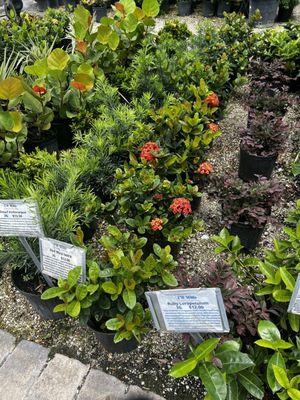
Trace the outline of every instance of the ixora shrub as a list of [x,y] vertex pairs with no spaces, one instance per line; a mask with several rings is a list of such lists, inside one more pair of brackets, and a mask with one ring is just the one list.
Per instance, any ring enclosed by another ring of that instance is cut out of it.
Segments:
[[9,77],[3,80],[0,80],[0,165],[6,165],[14,160],[22,150],[27,134],[26,124],[24,122],[24,117],[20,109],[20,99],[25,90],[21,78],[13,77]]
[[161,248],[158,244],[153,246],[154,252],[144,259],[143,254],[143,248],[148,239],[125,232],[121,232],[116,226],[108,226],[108,234],[101,237],[101,242],[106,251],[107,258],[98,262],[91,260],[87,263],[88,277],[86,283],[77,283],[80,276],[80,268],[76,268],[69,273],[68,279],[64,280],[60,279],[57,287],[49,289],[43,293],[42,298],[46,300],[57,297],[63,302],[53,310],[59,312],[63,311],[72,317],[79,317],[84,322],[91,320],[98,331],[116,331],[114,339],[116,343],[124,339],[129,340],[133,337],[140,341],[141,335],[147,331],[147,325],[150,321],[150,315],[148,310],[144,308],[144,293],[150,286],[159,287],[177,286],[177,281],[171,272],[177,265],[170,253],[170,247]]
[[[222,252],[229,253],[230,266],[236,267],[238,263],[240,269],[230,272],[227,267],[225,271],[215,265],[208,275],[208,284],[213,283],[221,288],[229,316],[233,324],[234,334],[238,334],[242,339],[230,336],[214,339],[207,339],[197,346],[191,346],[191,351],[187,359],[174,365],[171,369],[170,373],[175,379],[191,374],[200,378],[207,392],[205,399],[214,400],[225,400],[229,399],[238,400],[248,398],[249,394],[258,399],[266,399],[273,398],[297,400],[300,396],[300,375],[299,358],[300,344],[299,339],[300,319],[299,315],[288,313],[287,310],[299,271],[300,219],[299,200],[296,209],[289,213],[284,230],[285,234],[284,239],[274,241],[274,249],[265,251],[265,257],[260,260],[248,256],[244,259],[239,255],[241,248],[238,239],[232,236],[224,229],[219,236],[213,238],[219,243],[216,253]],[[238,281],[243,280],[250,280],[258,298],[264,298],[265,311],[255,314],[256,307],[252,307],[245,294],[246,288]],[[240,326],[247,309],[246,303],[250,306],[249,313],[257,316],[251,320],[251,325]],[[266,278],[264,283],[257,273],[254,280],[252,272],[258,272]],[[249,331],[253,336],[242,337],[246,326]],[[226,296],[235,287],[232,298]],[[216,271],[221,272],[221,277],[216,275]],[[235,315],[231,312],[232,308],[236,311]]]

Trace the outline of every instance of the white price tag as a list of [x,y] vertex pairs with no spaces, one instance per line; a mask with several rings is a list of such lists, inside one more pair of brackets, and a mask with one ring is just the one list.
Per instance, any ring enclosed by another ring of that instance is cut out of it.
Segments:
[[218,333],[229,332],[229,326],[222,297],[221,292],[219,288],[197,288],[195,289],[176,289],[153,292],[146,292],[146,296],[152,315],[154,323],[157,329],[183,333],[188,332],[211,333]]
[[85,250],[81,248],[68,243],[63,242],[48,238],[41,238],[40,241],[41,269],[42,273],[57,279],[60,277],[64,279],[68,277],[68,272],[76,267],[80,266],[82,269],[81,282],[84,282],[86,279],[86,254]]
[[300,315],[300,274],[299,274],[296,282],[294,290],[292,296],[291,300],[288,307],[288,312],[293,314]]
[[31,237],[43,237],[44,235],[37,202],[31,199],[22,199],[20,200],[0,200],[0,236],[8,236]]

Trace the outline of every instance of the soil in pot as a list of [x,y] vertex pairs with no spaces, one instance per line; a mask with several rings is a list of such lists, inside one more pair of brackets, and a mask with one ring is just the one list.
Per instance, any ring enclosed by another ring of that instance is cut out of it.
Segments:
[[95,15],[96,21],[97,22],[99,23],[102,17],[107,16],[107,10],[106,6],[94,6],[92,7],[92,11]]
[[177,5],[178,9],[178,15],[181,16],[187,16],[191,14],[192,10],[192,1],[190,0],[179,0]]
[[256,248],[258,245],[262,235],[265,228],[265,226],[257,228],[253,228],[252,226],[241,223],[233,223],[230,228],[230,231],[232,235],[237,236],[240,238],[241,243],[244,247],[246,251],[250,251]]
[[277,14],[279,4],[279,0],[250,0],[249,5],[249,17],[253,16],[257,8],[260,12],[261,16],[261,18],[258,24],[263,24],[261,25],[269,24],[273,24],[275,21]]
[[203,0],[202,4],[202,8],[203,16],[206,17],[213,17],[215,14],[216,9],[216,5],[214,1],[208,0]]
[[276,153],[272,155],[268,156],[260,156],[254,155],[249,153],[241,147],[240,148],[239,170],[238,173],[239,177],[245,181],[252,181],[257,180],[257,175],[263,176],[269,179],[271,176],[275,166],[278,154]]
[[129,340],[122,340],[122,341],[118,343],[114,343],[114,339],[115,333],[107,332],[101,332],[97,330],[96,325],[92,320],[87,321],[87,325],[95,334],[97,338],[101,343],[104,348],[109,352],[112,353],[125,353],[130,352],[134,350],[138,347],[138,341],[134,338],[133,338]]
[[217,12],[217,16],[220,18],[224,17],[223,14],[225,12],[230,12],[231,6],[230,2],[225,0],[220,0],[218,1]]
[[35,310],[43,319],[48,320],[55,320],[64,318],[67,316],[63,313],[53,313],[53,308],[61,302],[56,299],[47,300],[47,301],[41,299],[41,294],[37,293],[36,289],[39,285],[38,278],[35,282],[31,281],[24,281],[22,271],[21,269],[12,269],[12,281],[14,285],[17,289],[27,300]]

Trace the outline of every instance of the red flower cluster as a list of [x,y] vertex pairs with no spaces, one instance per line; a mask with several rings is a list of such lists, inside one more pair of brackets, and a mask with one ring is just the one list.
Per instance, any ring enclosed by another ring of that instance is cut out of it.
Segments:
[[153,195],[153,199],[158,200],[162,200],[163,199],[163,195],[158,193]]
[[156,153],[160,151],[160,148],[156,142],[148,142],[142,147],[141,152],[141,158],[146,160],[148,161],[152,161],[156,158],[154,153]]
[[159,218],[157,218],[153,219],[150,223],[150,226],[153,231],[158,231],[159,229],[159,231],[163,229],[163,220]]
[[32,88],[34,92],[39,94],[42,95],[46,93],[47,93],[47,91],[45,87],[37,85],[34,85],[36,86],[32,86],[34,87]]
[[187,215],[192,213],[191,205],[189,200],[185,198],[175,198],[169,208],[174,214],[180,214]]
[[212,167],[211,163],[207,162],[203,162],[203,163],[199,165],[199,167],[197,171],[200,174],[206,174],[206,175],[210,174],[213,170],[213,165]]
[[211,131],[216,132],[219,130],[220,130],[220,128],[218,124],[214,123],[210,123],[208,126],[208,127]]
[[210,94],[205,100],[205,102],[211,106],[212,107],[218,107],[220,102],[219,101],[218,95],[214,92]]

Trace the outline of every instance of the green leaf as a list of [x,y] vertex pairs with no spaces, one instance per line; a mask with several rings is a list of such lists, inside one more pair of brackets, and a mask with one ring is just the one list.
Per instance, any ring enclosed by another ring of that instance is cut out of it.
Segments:
[[258,399],[263,399],[264,395],[264,393],[263,382],[254,374],[248,370],[247,371],[243,371],[238,374],[239,381],[244,388],[253,396]]
[[58,70],[62,71],[65,69],[69,62],[70,58],[68,54],[63,50],[59,48],[55,48],[50,54],[47,58],[47,62],[49,70]]
[[23,84],[21,79],[16,77],[10,77],[1,81],[0,82],[0,99],[7,100],[12,100],[18,98],[24,91],[24,89]]
[[280,390],[281,387],[276,380],[273,369],[273,365],[276,365],[280,367],[285,369],[285,362],[280,352],[275,352],[271,358],[270,359],[267,366],[267,379],[269,386],[273,393],[274,393],[279,390]]
[[226,382],[224,377],[217,367],[210,363],[205,363],[201,365],[200,364],[198,372],[200,378],[206,390],[211,397],[215,400],[226,400],[227,390]]
[[9,111],[0,111],[0,127],[5,130],[10,131],[12,130],[14,123],[13,119]]
[[111,281],[107,281],[102,284],[102,288],[106,293],[111,294],[116,294],[118,291],[118,289],[116,285]]
[[281,302],[289,302],[291,298],[292,293],[288,290],[280,289],[273,291],[273,296],[276,301]]
[[137,18],[132,14],[128,14],[126,18],[124,20],[122,24],[126,31],[130,33],[135,31],[139,22]]
[[227,351],[221,352],[218,356],[222,363],[224,371],[229,374],[237,373],[238,372],[248,368],[254,366],[254,363],[247,354],[243,353],[239,351],[233,351],[229,350]]
[[227,383],[227,395],[226,400],[242,400],[241,394],[240,391],[240,387],[238,382],[236,379],[232,379],[231,381]]
[[98,32],[97,37],[98,41],[102,44],[107,44],[109,40],[110,35],[112,34],[112,30],[110,26],[100,25],[98,28]]
[[51,287],[42,293],[41,298],[42,300],[46,300],[51,299],[58,297],[62,294],[67,292],[67,290],[63,288],[59,287]]
[[208,339],[198,345],[194,351],[194,355],[198,362],[203,359],[215,349],[220,340],[221,339],[218,338],[214,339]]
[[76,298],[80,301],[82,300],[87,296],[88,292],[87,286],[84,284],[79,284],[76,288]]
[[127,14],[134,13],[135,9],[136,9],[136,5],[134,0],[120,0],[120,2],[124,7],[125,13]]
[[98,264],[94,261],[88,261],[87,265],[88,269],[88,274],[89,278],[92,283],[97,283],[99,277],[100,269]]
[[76,285],[79,279],[80,279],[81,273],[81,268],[82,267],[78,266],[68,272],[68,276],[67,280],[70,288]]
[[300,316],[295,314],[288,313],[288,319],[291,327],[294,332],[299,332],[300,326]]
[[47,60],[45,57],[44,59],[38,60],[32,65],[25,66],[24,70],[27,74],[34,75],[40,78],[44,77],[46,76],[48,72],[48,67]]
[[295,280],[291,274],[287,271],[286,267],[281,267],[279,268],[282,279],[283,280],[285,284],[287,289],[291,291],[293,291],[295,286]]
[[275,324],[270,321],[263,320],[259,322],[258,327],[258,332],[261,338],[263,339],[272,342],[281,339],[280,331],[278,329],[275,325]]
[[110,225],[107,229],[110,234],[118,240],[121,240],[122,238],[122,233],[118,228],[117,226]]
[[276,380],[282,388],[288,389],[290,387],[290,383],[286,373],[285,369],[279,366],[275,365],[273,365],[273,369]]
[[173,287],[174,287],[178,286],[178,282],[174,275],[168,271],[164,270],[163,270],[161,274],[163,282],[167,285]]
[[158,14],[160,9],[159,4],[157,0],[143,0],[142,7],[142,9],[147,17],[156,17]]
[[66,310],[67,305],[65,303],[61,303],[61,304],[56,305],[53,310],[54,313],[63,312],[67,311]]
[[240,343],[234,340],[229,340],[225,342],[216,350],[216,355],[220,354],[221,352],[230,350],[233,351],[239,351],[241,347]]
[[294,388],[291,388],[287,390],[288,395],[289,395],[292,400],[300,400],[300,391]]
[[122,296],[125,304],[128,308],[132,310],[135,307],[136,303],[136,294],[134,290],[126,289],[124,289]]
[[191,358],[184,361],[178,363],[173,366],[172,367],[169,374],[174,378],[180,378],[187,375],[195,369],[197,365],[197,361],[195,358]]
[[74,318],[78,317],[80,313],[81,308],[80,301],[77,300],[73,300],[70,304],[67,305],[66,310],[67,314]]
[[25,92],[22,97],[23,102],[25,107],[26,108],[33,111],[37,113],[42,113],[43,111],[43,107],[41,102],[37,99],[30,93],[29,92]]
[[123,327],[124,323],[124,321],[122,321],[117,318],[113,318],[109,320],[105,323],[107,329],[115,331]]

